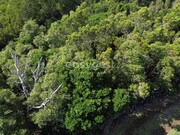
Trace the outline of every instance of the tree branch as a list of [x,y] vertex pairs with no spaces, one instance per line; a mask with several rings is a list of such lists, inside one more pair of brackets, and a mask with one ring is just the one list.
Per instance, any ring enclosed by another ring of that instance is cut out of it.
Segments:
[[38,64],[35,70],[33,71],[32,69],[31,71],[33,75],[34,80],[34,84],[38,81],[43,72],[44,68],[44,66],[42,64],[42,56],[38,62]]
[[31,107],[28,111],[31,111],[33,109],[40,109],[46,106],[47,103],[50,102],[55,95],[62,85],[59,85],[56,90],[53,91],[50,97],[45,99],[40,105]]

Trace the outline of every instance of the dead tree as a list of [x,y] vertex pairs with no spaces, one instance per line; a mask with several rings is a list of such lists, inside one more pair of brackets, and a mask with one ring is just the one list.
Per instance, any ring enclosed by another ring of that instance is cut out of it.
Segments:
[[[28,89],[28,88],[25,81],[26,75],[28,64],[28,62],[25,63],[24,68],[23,70],[22,68],[22,64],[17,55],[18,54],[12,53],[11,52],[11,56],[13,59],[14,63],[15,71],[11,70],[11,72],[15,74],[18,78],[19,82],[22,87],[21,91],[22,91],[26,99],[28,99],[29,96],[31,91],[29,90]],[[34,81],[33,88],[34,86],[39,79],[43,74],[44,70],[44,66],[45,66],[41,57],[40,60],[39,60],[36,68],[34,69],[36,70],[31,70],[33,79],[34,79]],[[41,104],[37,106],[33,106],[33,107],[29,109],[29,111],[33,109],[40,109],[46,106],[47,103],[51,101],[54,96],[58,91],[60,89],[61,85],[59,85],[52,93],[50,97],[45,99]]]

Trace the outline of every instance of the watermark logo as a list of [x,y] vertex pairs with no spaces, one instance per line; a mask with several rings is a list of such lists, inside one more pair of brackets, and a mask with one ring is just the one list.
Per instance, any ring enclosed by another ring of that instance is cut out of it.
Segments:
[[84,68],[93,70],[104,69],[108,69],[116,67],[115,66],[114,62],[104,63],[98,62],[94,62],[90,61],[92,62],[66,62],[65,64],[66,68],[70,68],[68,69],[73,68],[77,68],[84,69]]

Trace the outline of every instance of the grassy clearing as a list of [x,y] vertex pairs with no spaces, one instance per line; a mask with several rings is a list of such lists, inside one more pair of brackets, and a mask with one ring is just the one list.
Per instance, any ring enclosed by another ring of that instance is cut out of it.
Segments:
[[168,135],[180,135],[180,125],[179,125],[175,127],[168,132]]
[[172,135],[180,135],[180,95],[176,95],[176,97],[166,97],[162,99],[158,99],[152,103],[144,105],[144,106],[138,108],[133,114],[129,114],[129,116],[126,116],[118,120],[114,121],[112,125],[108,135],[167,135],[165,134]]

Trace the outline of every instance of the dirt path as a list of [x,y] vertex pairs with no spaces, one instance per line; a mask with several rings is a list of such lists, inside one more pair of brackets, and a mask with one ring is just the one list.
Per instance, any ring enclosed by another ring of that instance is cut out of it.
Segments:
[[[170,107],[163,112],[163,113],[158,115],[155,117],[153,118],[156,119],[160,118],[162,120],[159,120],[163,123],[161,125],[164,129],[166,133],[167,133],[175,127],[179,125],[180,125],[180,102],[177,103],[177,104],[172,107]],[[168,116],[172,117],[168,119]],[[165,120],[167,121],[162,121]]]
[[154,100],[150,103],[148,103],[136,109],[133,114],[128,114],[128,116],[124,116],[120,119],[113,121],[111,128],[108,135],[166,135],[169,131],[178,126],[180,126],[180,94],[175,95],[177,96],[167,96],[161,99],[158,99]]

